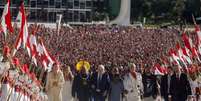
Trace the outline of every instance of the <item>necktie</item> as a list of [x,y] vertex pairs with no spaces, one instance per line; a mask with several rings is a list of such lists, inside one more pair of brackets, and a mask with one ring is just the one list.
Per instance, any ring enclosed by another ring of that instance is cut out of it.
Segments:
[[179,74],[176,75],[177,81],[178,83],[180,80]]
[[97,88],[99,88],[100,76],[98,73],[97,84]]
[[171,77],[172,76],[168,75],[168,94],[170,89],[170,83]]

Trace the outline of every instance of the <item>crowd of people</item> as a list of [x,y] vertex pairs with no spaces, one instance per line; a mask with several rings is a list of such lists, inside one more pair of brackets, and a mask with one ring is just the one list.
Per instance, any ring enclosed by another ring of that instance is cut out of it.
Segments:
[[[75,73],[72,73],[70,67],[63,69],[61,73],[58,67],[48,74],[46,93],[47,92],[50,101],[200,101],[200,86],[201,88],[200,82],[201,78],[200,76],[201,70],[200,66],[194,64],[190,65],[194,72],[189,73],[183,69],[180,65],[174,64],[167,67],[167,73],[164,75],[155,75],[155,71],[151,68],[144,68],[142,64],[140,70],[137,70],[136,66],[133,62],[127,66],[121,67],[115,67],[110,70],[106,70],[104,65],[100,65],[94,70],[96,71],[91,71],[87,68],[85,64],[83,64],[82,68]],[[55,77],[51,76],[54,74]],[[56,85],[53,83],[57,82]]]
[[[179,31],[175,29],[143,29],[128,27],[113,26],[101,25],[77,26],[73,27],[73,29],[66,27],[62,27],[59,34],[58,34],[56,29],[47,28],[40,24],[37,29],[36,36],[42,36],[45,44],[52,55],[58,58],[59,61],[62,61],[62,64],[67,65],[73,66],[80,60],[87,60],[92,64],[97,66],[99,64],[108,64],[108,62],[112,63],[115,65],[125,65],[128,61],[138,63],[141,61],[148,65],[150,64],[159,57],[166,53],[167,50],[175,45],[179,35]],[[8,43],[12,46],[15,41],[18,31],[16,27],[15,30],[16,35],[10,35],[13,37],[7,37],[10,38]],[[29,27],[30,34],[32,33],[34,28],[34,25]],[[27,54],[24,55],[19,57],[27,58]],[[23,55],[21,51],[16,55]],[[4,41],[0,41],[2,46]],[[3,37],[0,38],[3,40]],[[25,59],[28,60],[30,59]]]
[[[201,80],[200,75],[201,69],[199,63],[188,64],[188,67],[191,67],[191,71],[186,70],[180,65],[172,63],[164,64],[164,60],[169,62],[168,55],[168,50],[176,45],[179,39],[181,41],[180,31],[174,28],[166,28],[148,29],[120,26],[98,25],[75,26],[71,27],[62,27],[59,32],[55,29],[45,27],[42,25],[29,25],[29,33],[34,34],[39,38],[42,38],[45,45],[52,56],[56,57],[59,62],[53,64],[51,72],[45,71],[40,72],[36,71],[41,65],[33,66],[30,71],[35,72],[36,76],[40,81],[41,79],[40,90],[35,92],[44,92],[47,96],[48,101],[144,101],[187,101],[185,100],[194,101],[199,101],[200,89],[200,82]],[[18,28],[14,26],[15,30],[14,33],[10,35],[6,39],[0,34],[0,47],[4,47],[6,42],[9,47],[13,47],[18,34]],[[16,55],[21,63],[32,64],[30,58],[23,48],[21,48]],[[155,73],[155,67],[157,63],[161,66],[165,66],[167,72],[163,75]],[[80,68],[81,69],[76,68],[76,63],[83,60],[91,63],[89,68],[84,62]],[[192,33],[192,38],[195,36]],[[2,61],[3,64],[6,61]]]

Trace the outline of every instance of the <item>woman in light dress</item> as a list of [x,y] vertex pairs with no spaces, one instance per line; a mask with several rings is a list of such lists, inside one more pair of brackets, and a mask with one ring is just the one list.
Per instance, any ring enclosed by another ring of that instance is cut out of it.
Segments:
[[72,84],[73,79],[74,77],[71,71],[70,66],[66,66],[68,67],[63,69],[64,77],[65,81],[63,90],[62,94],[63,98],[63,101],[73,101],[73,98],[71,94]]
[[48,101],[63,101],[62,99],[62,95],[63,87],[65,82],[64,78],[63,73],[60,69],[60,66],[59,65],[55,63],[54,65],[53,63],[52,71],[48,73],[47,78],[46,89],[45,89],[47,93],[48,97]]

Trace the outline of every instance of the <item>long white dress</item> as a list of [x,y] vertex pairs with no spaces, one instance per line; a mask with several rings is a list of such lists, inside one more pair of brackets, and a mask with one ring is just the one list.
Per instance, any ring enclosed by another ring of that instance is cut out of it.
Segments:
[[62,100],[65,101],[73,101],[73,99],[71,95],[72,86],[72,82],[70,80],[66,80],[63,87],[62,96]]
[[[48,97],[48,101],[63,101],[62,99],[62,95],[63,85],[65,81],[64,78],[63,74],[60,70],[56,76],[53,72],[48,73],[47,80],[46,88]],[[57,85],[54,85],[54,83],[57,83]]]

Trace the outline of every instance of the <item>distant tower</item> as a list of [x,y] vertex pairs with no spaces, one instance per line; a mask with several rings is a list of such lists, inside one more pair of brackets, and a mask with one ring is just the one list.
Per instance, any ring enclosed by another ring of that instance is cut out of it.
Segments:
[[131,6],[131,0],[121,0],[121,2],[120,11],[118,15],[115,19],[108,23],[110,24],[125,25],[130,25],[130,20]]

